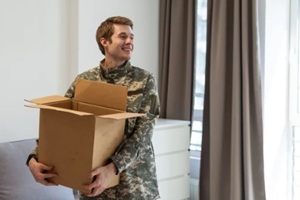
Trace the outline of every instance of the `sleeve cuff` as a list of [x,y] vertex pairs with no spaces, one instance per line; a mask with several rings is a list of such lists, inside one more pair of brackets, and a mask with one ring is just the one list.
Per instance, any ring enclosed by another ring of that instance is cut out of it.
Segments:
[[31,161],[31,158],[34,158],[37,162],[38,160],[37,155],[35,154],[30,154],[27,159],[26,162],[27,167],[29,164],[30,159]]

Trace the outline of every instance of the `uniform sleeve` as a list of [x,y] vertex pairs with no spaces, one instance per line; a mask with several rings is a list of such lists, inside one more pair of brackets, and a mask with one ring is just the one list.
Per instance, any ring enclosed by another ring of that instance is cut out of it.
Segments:
[[78,79],[82,79],[94,81],[98,81],[99,79],[99,67],[95,67],[95,68],[90,69],[76,76],[75,80],[72,83],[68,89],[65,94],[65,97],[72,98],[74,97],[75,90],[75,86],[76,82]]
[[155,79],[150,75],[143,91],[143,96],[141,106],[138,113],[146,113],[146,115],[142,117],[138,117],[135,124],[133,134],[122,143],[117,154],[111,157],[112,162],[116,165],[119,174],[121,172],[129,166],[139,157],[144,155],[146,151],[153,147],[151,141],[155,124],[160,112],[160,107],[158,95],[156,90]]
[[38,162],[38,138],[36,141],[37,146],[36,144],[36,146],[28,156],[26,162],[27,167],[29,164],[30,159],[33,158],[37,160]]
[[64,96],[69,98],[73,98],[74,97],[75,87],[75,83],[76,79],[75,79],[70,86],[66,92]]

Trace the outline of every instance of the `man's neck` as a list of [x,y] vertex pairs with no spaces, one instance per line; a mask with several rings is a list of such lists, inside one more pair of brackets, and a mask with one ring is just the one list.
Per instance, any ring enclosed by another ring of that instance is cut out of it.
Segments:
[[118,67],[124,64],[126,61],[116,62],[116,61],[104,59],[102,62],[102,64],[105,69],[114,68]]

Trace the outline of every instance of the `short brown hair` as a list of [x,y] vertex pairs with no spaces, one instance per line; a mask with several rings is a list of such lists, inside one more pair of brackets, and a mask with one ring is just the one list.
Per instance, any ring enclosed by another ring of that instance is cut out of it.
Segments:
[[114,33],[114,28],[113,26],[114,24],[127,25],[133,28],[133,24],[131,20],[128,18],[120,16],[115,16],[107,18],[105,21],[104,21],[101,23],[96,32],[96,40],[98,44],[99,48],[103,55],[105,55],[105,53],[104,48],[100,42],[100,39],[103,38],[111,42],[111,37]]

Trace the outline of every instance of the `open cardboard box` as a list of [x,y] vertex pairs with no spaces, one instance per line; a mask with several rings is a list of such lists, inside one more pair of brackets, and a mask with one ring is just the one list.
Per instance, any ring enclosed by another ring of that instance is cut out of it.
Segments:
[[[39,161],[47,165],[54,166],[54,170],[59,176],[51,179],[54,183],[66,186],[87,193],[91,192],[84,189],[82,184],[88,184],[93,181],[87,177],[93,169],[107,164],[109,158],[113,155],[124,138],[125,119],[145,115],[140,113],[125,113],[127,101],[127,87],[92,81],[78,79],[76,82],[75,95],[73,99],[55,95],[25,101],[33,103],[25,106],[40,109],[38,157]],[[119,177],[117,174],[111,182],[109,187],[116,186],[119,182]]]

